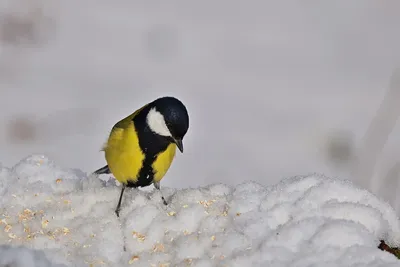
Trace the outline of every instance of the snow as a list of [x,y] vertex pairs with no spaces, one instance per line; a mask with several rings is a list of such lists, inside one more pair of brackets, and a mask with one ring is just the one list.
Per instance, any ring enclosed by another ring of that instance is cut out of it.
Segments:
[[110,174],[96,177],[78,170],[61,168],[51,159],[43,155],[35,154],[24,159],[11,168],[1,167],[0,172],[0,266],[112,266],[300,266],[400,266],[400,261],[393,255],[377,248],[382,238],[390,246],[400,246],[400,225],[394,209],[387,203],[366,190],[357,187],[349,181],[315,174],[286,178],[272,186],[265,186],[248,179],[234,186],[217,183],[195,188],[177,189],[162,186],[162,191],[170,205],[164,206],[159,192],[151,188],[126,190],[119,219],[114,212],[120,188]]

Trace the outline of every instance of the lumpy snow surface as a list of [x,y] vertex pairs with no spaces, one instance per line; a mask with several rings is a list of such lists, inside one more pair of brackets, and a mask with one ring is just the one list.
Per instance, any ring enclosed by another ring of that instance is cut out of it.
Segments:
[[114,212],[120,191],[113,178],[89,176],[78,170],[64,170],[58,167],[49,159],[40,155],[32,155],[10,169],[0,168],[0,266],[76,266],[272,266],[400,266],[398,258],[377,248],[381,239],[391,246],[400,246],[399,221],[392,207],[365,190],[358,189],[347,181],[325,177],[321,175],[310,175],[285,179],[275,186],[268,187],[252,182],[244,182],[234,187],[216,183],[207,187],[178,190],[162,187],[162,192],[169,203],[167,207],[163,205],[159,192],[152,190],[126,189],[119,219]]

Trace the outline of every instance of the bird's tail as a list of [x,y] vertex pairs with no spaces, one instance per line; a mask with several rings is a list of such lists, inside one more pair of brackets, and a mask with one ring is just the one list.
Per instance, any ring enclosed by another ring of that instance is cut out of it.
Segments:
[[109,174],[111,173],[109,168],[108,165],[105,166],[95,171],[94,170],[94,174],[98,175],[103,174]]

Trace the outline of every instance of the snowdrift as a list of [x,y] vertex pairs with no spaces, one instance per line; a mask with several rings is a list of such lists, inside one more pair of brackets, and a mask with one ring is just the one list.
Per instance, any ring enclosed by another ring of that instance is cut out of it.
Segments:
[[399,221],[392,207],[367,191],[356,188],[350,182],[317,175],[310,175],[285,179],[275,186],[268,187],[252,182],[246,182],[233,187],[222,184],[214,184],[206,187],[181,190],[162,188],[164,196],[170,203],[168,207],[163,206],[159,193],[155,190],[127,189],[119,218],[115,215],[114,210],[120,190],[113,178],[104,180],[86,174],[78,170],[63,170],[43,155],[33,155],[23,160],[11,169],[0,168],[0,266],[120,266],[302,266],[400,266],[400,261],[391,254],[377,249],[381,238],[392,246],[400,246],[400,228]]

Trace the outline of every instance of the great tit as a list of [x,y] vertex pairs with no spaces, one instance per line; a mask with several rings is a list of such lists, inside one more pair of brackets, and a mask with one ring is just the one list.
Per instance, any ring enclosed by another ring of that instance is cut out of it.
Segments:
[[[122,183],[122,187],[118,203],[115,212],[118,218],[123,194],[126,187],[145,187],[153,184],[156,189],[160,191],[160,182],[170,167],[175,156],[176,146],[183,154],[183,139],[187,132],[189,127],[189,119],[188,112],[185,106],[181,101],[174,97],[167,96],[161,97],[145,105],[128,116],[116,123],[113,127],[106,143],[103,148],[107,165],[95,171],[95,175],[112,173],[116,180]],[[163,203],[167,205],[165,198],[161,195]]]

